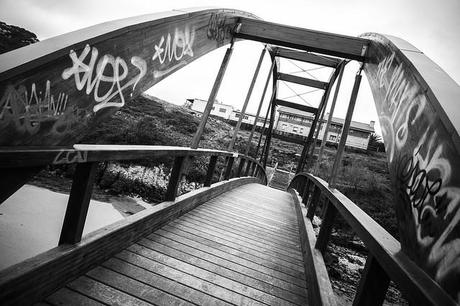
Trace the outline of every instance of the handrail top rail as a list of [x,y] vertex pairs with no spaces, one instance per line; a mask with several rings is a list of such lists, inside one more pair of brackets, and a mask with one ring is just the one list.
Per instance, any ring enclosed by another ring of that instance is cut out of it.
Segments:
[[424,304],[441,305],[458,305],[444,290],[444,289],[410,259],[402,250],[399,242],[379,224],[347,197],[338,190],[330,187],[326,181],[309,173],[299,173],[292,179],[288,189],[301,177],[307,178],[312,181],[335,207],[343,218],[352,228],[362,240],[370,252],[378,261],[394,282],[401,288],[410,293],[411,297]]
[[199,148],[193,149],[189,147],[171,146],[147,145],[103,145],[81,144],[76,144],[71,147],[52,146],[46,147],[0,147],[0,168],[24,167],[37,166],[49,164],[68,164],[75,163],[94,162],[106,160],[122,160],[139,159],[148,157],[173,156],[183,156],[187,155],[198,156],[203,156],[216,155],[235,158],[242,157],[256,163],[261,167],[259,163],[251,157],[239,153],[220,150]]

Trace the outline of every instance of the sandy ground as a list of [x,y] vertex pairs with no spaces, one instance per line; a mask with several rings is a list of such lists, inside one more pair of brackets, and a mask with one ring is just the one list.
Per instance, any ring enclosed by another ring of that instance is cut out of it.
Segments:
[[[0,270],[55,247],[58,243],[60,232],[64,218],[68,195],[51,191],[46,189],[29,185],[25,185],[0,206]],[[111,204],[99,201],[91,200],[83,235],[105,226],[119,220],[123,219],[123,214]]]

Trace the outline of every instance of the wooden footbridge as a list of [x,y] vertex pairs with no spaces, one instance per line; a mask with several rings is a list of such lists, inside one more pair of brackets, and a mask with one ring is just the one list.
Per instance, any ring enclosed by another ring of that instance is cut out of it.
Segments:
[[[5,200],[47,165],[77,164],[59,243],[56,247],[0,272],[0,305],[151,305],[224,305],[305,305],[337,305],[323,258],[335,218],[340,215],[364,242],[369,252],[354,301],[355,305],[381,305],[391,280],[412,305],[456,305],[460,300],[460,189],[459,86],[414,46],[398,38],[371,33],[353,37],[298,28],[267,22],[245,12],[223,9],[191,9],[142,16],[109,22],[50,39],[0,55],[0,137],[1,201]],[[89,130],[159,81],[206,53],[229,43],[227,50],[191,147],[92,145],[77,144],[80,138]],[[268,52],[273,62],[263,95],[271,77],[274,81],[266,120],[265,141],[254,156],[232,151],[241,120],[227,151],[199,148],[199,143],[236,41],[245,39],[266,43],[242,111],[244,115],[263,56]],[[387,151],[401,238],[399,242],[334,187],[363,71],[367,76],[373,92]],[[175,157],[164,202],[82,237],[82,233],[98,163],[109,160],[140,160],[162,156]],[[294,177],[285,191],[267,187],[265,171],[277,106],[287,106],[311,113],[315,115]],[[351,60],[363,63],[357,74],[333,169],[327,182],[307,172],[321,157],[324,147],[320,147],[318,156],[312,157],[316,143],[315,126],[322,121],[334,82],[336,90],[332,96],[331,116],[346,64]],[[277,99],[278,79],[324,90],[324,94],[317,108]],[[333,73],[327,83],[277,72],[280,57],[333,68]],[[181,179],[197,157],[208,158],[209,164],[203,188],[177,197],[177,192]],[[319,213],[323,220],[318,236],[314,232],[311,219]]]

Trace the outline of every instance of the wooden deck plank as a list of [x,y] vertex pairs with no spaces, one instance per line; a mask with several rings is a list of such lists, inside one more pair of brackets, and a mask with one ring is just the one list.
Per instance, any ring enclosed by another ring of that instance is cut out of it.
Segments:
[[126,305],[133,306],[137,305],[142,306],[148,306],[152,304],[137,298],[94,280],[86,276],[82,276],[71,282],[66,286],[71,289],[80,293],[88,296],[105,304],[114,305]]
[[225,223],[218,220],[204,217],[202,214],[189,214],[182,219],[183,220],[188,221],[194,223],[200,222],[199,223],[204,225],[213,227],[216,231],[220,232],[224,231],[224,232],[243,240],[256,245],[264,248],[268,248],[299,261],[302,261],[302,256],[300,250],[301,249],[297,250],[294,246],[288,249],[286,244],[283,244],[282,241],[274,241],[263,235],[258,235],[251,229],[235,226],[230,223]]
[[307,301],[306,278],[301,254],[298,227],[292,199],[288,193],[257,184],[247,184],[224,193],[212,199],[179,218],[172,221],[128,247],[65,286],[51,295],[44,301],[54,305],[73,304],[87,304],[163,305],[305,305]]
[[197,277],[203,280],[211,283],[215,285],[229,290],[241,295],[260,302],[273,305],[292,305],[292,303],[262,291],[222,276],[218,274],[199,267],[196,265],[190,264],[185,261],[179,260],[173,257],[144,246],[140,244],[133,244],[128,250],[133,252],[174,269]]
[[98,266],[87,273],[87,275],[97,281],[116,289],[156,305],[193,305],[193,304],[182,299],[176,297],[151,286],[150,286],[121,274],[103,267]]
[[[276,273],[264,273],[264,267],[256,270],[257,266],[250,263],[247,267],[244,262],[237,260],[233,262],[231,257],[219,256],[218,252],[212,252],[212,249],[206,249],[206,246],[195,243],[191,240],[187,242],[186,238],[181,238],[180,236],[176,236],[181,242],[174,240],[174,235],[168,238],[160,235],[157,232],[147,237],[148,240],[154,241],[183,252],[189,255],[198,257],[211,262],[218,262],[220,266],[260,280],[287,291],[304,296],[305,292],[304,287],[289,282],[277,277]],[[205,251],[211,251],[209,253]]]
[[271,230],[277,232],[281,235],[289,237],[295,236],[297,232],[293,230],[287,229],[283,227],[283,224],[277,223],[272,222],[272,221],[261,218],[253,213],[249,213],[243,209],[240,209],[236,207],[232,207],[230,202],[230,205],[226,205],[226,203],[218,203],[221,205],[218,207],[212,207],[216,205],[215,203],[206,203],[206,208],[219,213],[226,214],[233,217],[234,216],[242,219],[252,223],[262,228],[270,229]]
[[183,245],[179,245],[179,248],[174,248],[166,244],[162,244],[148,239],[142,239],[138,244],[166,255],[181,261],[195,266],[242,284],[286,300],[296,304],[303,304],[305,295],[302,289],[298,287],[298,294],[294,294],[288,291],[284,290],[269,283],[228,268],[226,266],[222,265],[220,261],[210,261],[200,257],[191,255],[182,250]]
[[[144,250],[132,244],[129,251],[123,251],[115,256],[116,257],[140,266],[152,272],[174,280],[184,285],[188,286],[225,301],[232,304],[241,305],[245,304],[260,305],[264,304],[235,292],[214,284],[212,281],[207,281],[197,276],[173,268],[156,260],[145,257],[146,253],[142,252],[143,255],[138,254],[130,251],[140,251]],[[154,258],[161,260],[161,256]]]
[[129,263],[118,258],[111,258],[102,264],[102,266],[139,281],[150,285],[195,304],[200,305],[216,305],[221,306],[230,305],[230,304],[204,293],[200,291],[167,278],[136,265]]
[[95,306],[101,306],[105,305],[84,295],[65,287],[60,289],[48,297],[45,301],[52,305],[61,305],[78,306],[82,305]]
[[272,244],[268,242],[259,240],[247,235],[244,231],[235,231],[230,228],[221,228],[213,222],[194,218],[188,215],[177,220],[183,224],[192,227],[198,227],[202,230],[211,230],[215,236],[223,238],[229,241],[236,241],[244,247],[268,254],[272,255],[284,261],[302,266],[303,262],[299,252],[293,254],[292,250],[287,250]]
[[294,268],[278,261],[270,256],[265,256],[262,253],[254,252],[235,243],[228,242],[224,240],[204,232],[196,230],[192,228],[177,224],[171,225],[167,224],[164,228],[175,233],[179,232],[184,235],[209,246],[223,251],[229,254],[235,255],[265,266],[296,278],[306,279],[300,268]]
[[202,210],[198,213],[201,217],[210,219],[222,222],[224,224],[232,226],[232,227],[248,229],[255,235],[259,235],[272,241],[279,243],[285,244],[291,248],[300,248],[299,243],[295,237],[283,235],[276,231],[269,228],[264,228],[253,223],[236,215],[222,214],[216,211]]
[[[263,212],[263,208],[257,209],[253,209],[246,207],[251,205],[237,198],[231,199],[221,199],[210,201],[208,204],[215,206],[215,205],[219,205],[219,208],[229,211],[237,213],[241,215],[247,215],[251,219],[259,222],[265,225],[269,226],[273,226],[286,233],[289,235],[295,235],[298,229],[297,226],[290,224],[296,219],[288,220],[281,220],[281,215],[274,214],[271,216]],[[238,202],[244,202],[242,203],[236,203]]]
[[172,232],[164,228],[157,231],[156,233],[168,238],[171,238],[179,242],[199,249],[220,257],[229,259],[234,262],[278,278],[290,283],[295,284],[302,287],[304,283],[302,279],[297,278],[266,265],[262,261],[256,262],[240,256],[236,255],[231,252],[227,252],[218,248],[211,244],[211,245],[206,244],[206,240],[182,231]]

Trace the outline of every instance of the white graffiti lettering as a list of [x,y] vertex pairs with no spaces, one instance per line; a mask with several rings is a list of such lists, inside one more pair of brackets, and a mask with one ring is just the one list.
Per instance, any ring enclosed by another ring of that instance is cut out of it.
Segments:
[[18,131],[25,132],[33,134],[39,131],[41,122],[53,119],[57,117],[62,116],[66,109],[68,101],[68,95],[61,92],[56,96],[51,93],[51,83],[47,79],[45,87],[45,91],[37,91],[36,83],[32,83],[30,91],[27,91],[26,87],[22,85],[16,89],[12,85],[8,85],[4,94],[0,100],[0,121],[3,126],[13,122]]
[[181,60],[186,56],[193,57],[194,55],[193,50],[193,46],[195,38],[195,32],[194,28],[190,29],[187,25],[183,30],[176,29],[173,36],[169,32],[166,36],[162,36],[158,44],[154,45],[155,52],[152,58],[152,62],[156,60],[162,65],[167,65],[173,62],[176,62],[173,66],[154,71],[154,78],[158,78],[186,64],[186,62]]
[[[132,86],[133,92],[140,80],[145,76],[147,69],[147,63],[141,58],[134,55],[131,59],[131,64],[136,67],[139,73],[128,81],[123,84],[129,73],[128,65],[124,59],[107,54],[98,59],[99,52],[97,48],[86,45],[79,57],[74,50],[70,51],[69,55],[72,61],[73,66],[62,71],[62,78],[66,80],[74,76],[76,88],[80,91],[84,89],[87,95],[93,94],[93,97],[96,104],[93,108],[94,113],[102,109],[108,107],[121,107],[125,105],[125,100],[123,91]],[[100,93],[102,85],[104,84],[105,92]],[[90,53],[89,61],[86,65],[85,61]]]

